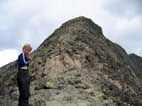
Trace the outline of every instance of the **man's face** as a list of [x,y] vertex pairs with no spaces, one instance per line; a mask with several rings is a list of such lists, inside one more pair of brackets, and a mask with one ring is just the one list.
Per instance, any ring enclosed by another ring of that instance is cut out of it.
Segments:
[[23,50],[26,55],[27,53],[27,55],[32,51],[32,47],[30,46],[27,47],[23,49],[25,50]]

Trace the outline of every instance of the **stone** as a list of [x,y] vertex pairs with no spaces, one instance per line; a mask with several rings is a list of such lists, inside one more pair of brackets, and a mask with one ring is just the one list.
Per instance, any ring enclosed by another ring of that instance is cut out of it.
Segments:
[[[31,83],[31,95],[30,102],[31,106],[142,106],[142,88],[141,65],[142,67],[141,57],[137,57],[136,55],[131,55],[127,54],[125,50],[120,46],[118,44],[114,43],[104,36],[103,32],[101,27],[94,23],[92,20],[85,17],[77,17],[66,22],[52,34],[32,53],[33,60],[30,65]],[[19,94],[17,86],[16,79],[17,68],[16,61],[15,61],[0,68],[0,106],[16,106],[18,102],[18,96]]]

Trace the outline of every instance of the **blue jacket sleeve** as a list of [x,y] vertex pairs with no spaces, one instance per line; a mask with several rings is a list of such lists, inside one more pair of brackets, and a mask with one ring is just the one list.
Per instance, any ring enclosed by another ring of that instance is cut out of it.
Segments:
[[24,55],[26,54],[22,53],[22,60],[24,63],[25,64],[29,64],[29,59]]
[[24,66],[29,64],[29,60],[25,55],[24,53],[21,53],[18,58],[18,65],[21,66],[19,67]]

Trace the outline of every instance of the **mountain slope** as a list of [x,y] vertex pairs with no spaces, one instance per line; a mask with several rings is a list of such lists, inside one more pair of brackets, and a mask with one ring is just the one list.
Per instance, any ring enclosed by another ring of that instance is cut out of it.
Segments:
[[136,68],[135,72],[136,74],[139,78],[140,79],[142,80],[142,57],[138,56],[135,54],[130,54],[129,56],[131,60],[132,62],[133,60],[133,63]]
[[[136,73],[137,69],[135,65],[132,60],[123,48],[107,39],[103,34],[102,30],[99,26],[94,23],[90,19],[83,17],[79,17],[68,21],[65,23],[52,34],[41,44],[37,50],[32,53],[33,61],[30,66],[31,71],[31,97],[30,101],[33,106],[142,106],[142,101],[141,103],[142,95],[142,87],[141,80]],[[16,85],[16,78],[15,76],[17,71],[16,66],[16,61],[5,66],[0,69],[0,104],[7,106],[16,106],[18,97],[18,91]]]

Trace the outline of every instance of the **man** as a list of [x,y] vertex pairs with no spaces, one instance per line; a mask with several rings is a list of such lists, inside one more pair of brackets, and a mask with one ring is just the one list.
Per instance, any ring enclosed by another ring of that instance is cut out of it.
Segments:
[[20,93],[19,97],[19,101],[18,106],[29,106],[30,89],[30,78],[29,71],[28,67],[30,62],[31,62],[32,58],[31,59],[30,53],[32,50],[32,48],[30,44],[25,44],[23,47],[23,52],[19,55],[18,60],[18,69],[17,78],[17,82],[19,90],[19,95]]

